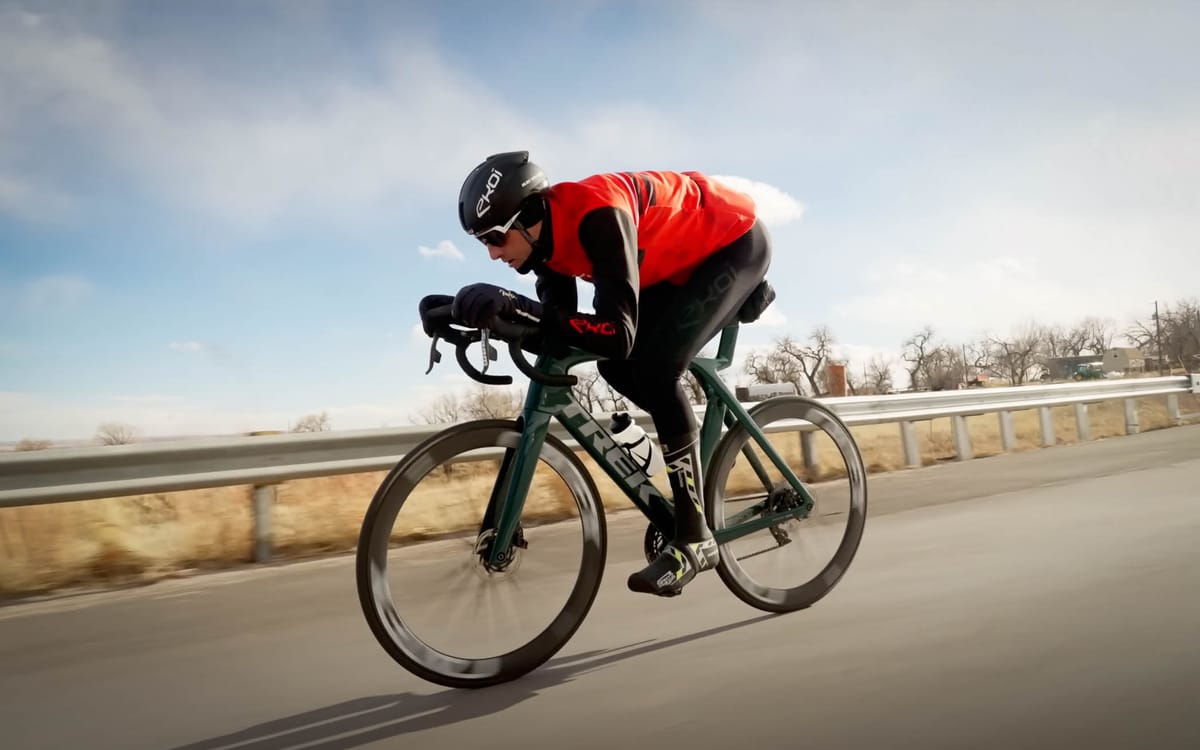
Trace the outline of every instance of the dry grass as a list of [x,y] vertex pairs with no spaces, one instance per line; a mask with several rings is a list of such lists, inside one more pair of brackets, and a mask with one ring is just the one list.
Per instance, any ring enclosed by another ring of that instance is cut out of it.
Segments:
[[[190,570],[234,565],[253,560],[252,488],[242,486],[27,507],[0,508],[0,598],[74,587],[144,583]],[[295,557],[353,550],[362,517],[385,472],[362,474],[297,480],[278,485],[271,520],[275,556]],[[459,464],[426,480],[402,514],[403,524],[397,536],[415,538],[465,528],[479,517],[496,471],[496,463]],[[898,425],[886,424],[852,429],[870,472],[893,471],[904,467]],[[546,470],[538,471],[527,508],[533,518],[552,519],[571,511],[567,487]],[[954,458],[950,419],[917,423],[917,432],[924,464]],[[1088,407],[1092,440],[1125,434],[1123,402],[1108,402]],[[999,422],[996,414],[968,418],[974,456],[983,457],[1001,452]],[[1018,450],[1037,449],[1041,444],[1038,412],[1032,410],[1013,414]],[[1139,399],[1140,430],[1145,431],[1171,426],[1164,398]],[[608,510],[630,509],[633,505],[586,456],[583,462],[594,478]],[[1077,443],[1074,409],[1067,407],[1053,409],[1057,444]],[[799,463],[799,441],[793,436],[781,436],[774,442],[794,464]],[[1183,413],[1200,413],[1200,398],[1183,394],[1179,400]],[[659,476],[655,483],[665,492],[665,477]]]

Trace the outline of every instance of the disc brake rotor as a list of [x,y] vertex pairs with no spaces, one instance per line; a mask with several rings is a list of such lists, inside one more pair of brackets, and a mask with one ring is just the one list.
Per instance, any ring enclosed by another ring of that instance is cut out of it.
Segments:
[[514,534],[512,543],[508,550],[494,563],[489,561],[493,540],[496,534],[495,529],[489,529],[480,534],[476,541],[472,551],[472,569],[481,577],[485,579],[511,575],[519,569],[524,549],[528,549],[528,543],[524,536],[522,527],[518,526]]

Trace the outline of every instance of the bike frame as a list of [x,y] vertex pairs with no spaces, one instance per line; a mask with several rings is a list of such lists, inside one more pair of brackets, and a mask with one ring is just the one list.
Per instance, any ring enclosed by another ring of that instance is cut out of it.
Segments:
[[[610,433],[576,399],[569,386],[548,386],[531,380],[520,421],[522,436],[518,448],[506,451],[486,512],[483,531],[493,528],[496,533],[488,555],[490,563],[499,563],[510,551],[536,464],[552,418],[556,418],[667,540],[674,537],[674,514],[672,505],[630,459],[629,454],[615,442]],[[813,505],[811,495],[717,373],[731,365],[739,327],[736,323],[721,331],[716,358],[695,358],[689,368],[703,387],[707,400],[700,432],[702,464],[706,469],[724,428],[740,423],[790,485],[807,502],[798,508],[759,515],[766,501],[737,516],[750,519],[713,532],[719,545],[801,515]],[[542,354],[536,361],[535,369],[547,374],[566,374],[570,368],[601,357],[578,351],[558,360]],[[767,488],[772,484],[764,466],[748,444],[742,448],[752,468]]]

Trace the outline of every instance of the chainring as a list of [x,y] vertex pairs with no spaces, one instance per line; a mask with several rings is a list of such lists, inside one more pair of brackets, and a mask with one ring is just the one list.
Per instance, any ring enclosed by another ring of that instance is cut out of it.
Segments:
[[652,524],[648,524],[646,531],[644,535],[643,548],[644,554],[648,562],[654,562],[666,547],[667,541],[665,537],[657,527]]

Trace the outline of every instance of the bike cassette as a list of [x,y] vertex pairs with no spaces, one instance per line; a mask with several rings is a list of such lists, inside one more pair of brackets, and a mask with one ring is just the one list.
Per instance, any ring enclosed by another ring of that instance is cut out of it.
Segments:
[[[775,488],[769,495],[764,508],[765,514],[772,514],[798,510],[802,511],[790,520],[802,520],[808,518],[812,510],[813,505],[811,500],[805,500],[802,496],[789,486],[783,485]],[[790,537],[780,524],[776,524],[769,527],[768,529],[778,545],[782,546],[791,542]]]

